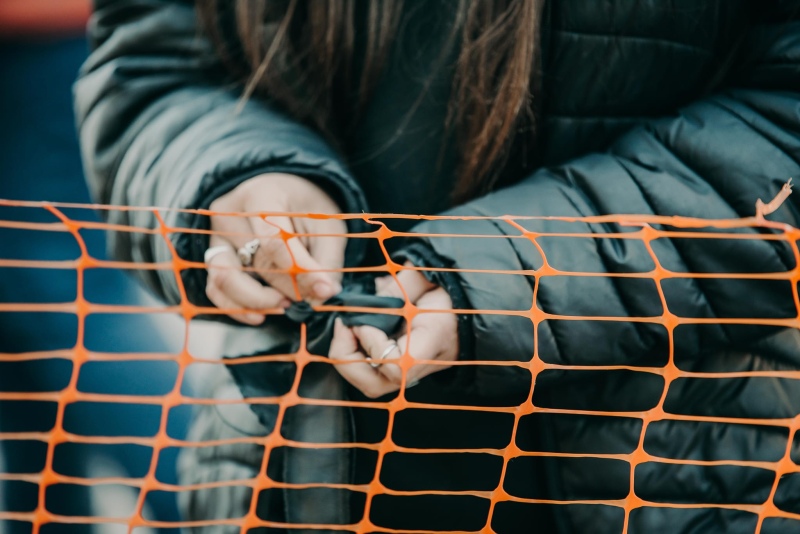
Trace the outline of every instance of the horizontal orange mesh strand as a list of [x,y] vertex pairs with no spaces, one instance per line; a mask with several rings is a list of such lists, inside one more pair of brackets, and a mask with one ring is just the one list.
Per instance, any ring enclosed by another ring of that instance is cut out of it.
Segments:
[[[784,319],[704,319],[679,317],[670,311],[661,282],[673,277],[760,279],[789,281],[796,308],[800,310],[798,287],[800,277],[799,229],[764,219],[777,205],[759,203],[758,217],[733,220],[704,220],[674,217],[638,216],[606,216],[583,219],[552,219],[566,222],[606,223],[619,231],[601,235],[605,238],[640,241],[656,266],[649,272],[623,274],[567,272],[555,268],[547,261],[541,238],[598,238],[596,234],[562,232],[547,234],[529,231],[522,223],[535,217],[497,217],[493,220],[517,228],[521,238],[530,240],[545,260],[538,270],[518,272],[536,279],[533,303],[528,311],[455,310],[467,314],[515,314],[530,318],[535,330],[546,320],[578,320],[582,317],[550,315],[537,306],[536,292],[543,278],[554,276],[610,277],[619,276],[649,279],[655,282],[664,312],[660,317],[590,317],[592,321],[626,321],[660,324],[669,332],[670,348],[668,363],[662,367],[635,367],[639,371],[663,377],[664,387],[658,405],[648,411],[629,413],[559,409],[536,406],[533,401],[533,386],[526,402],[514,407],[447,406],[448,410],[483,410],[514,415],[512,444],[504,449],[483,449],[479,452],[501,457],[504,465],[496,490],[466,492],[490,501],[489,518],[481,532],[492,532],[491,515],[497,504],[506,501],[558,505],[582,503],[614,507],[625,511],[623,531],[627,533],[631,512],[640,507],[695,508],[728,508],[758,515],[757,531],[768,517],[800,520],[800,516],[781,509],[772,502],[782,476],[800,471],[790,455],[800,427],[800,417],[765,421],[717,417],[699,417],[670,413],[664,408],[669,386],[678,379],[702,376],[708,378],[776,377],[800,379],[800,372],[734,372],[709,375],[680,370],[674,361],[673,332],[683,324],[763,324],[800,329],[799,317]],[[167,421],[170,408],[213,403],[240,403],[244,401],[195,398],[181,393],[186,371],[191,364],[220,362],[193,355],[188,346],[188,326],[183,350],[177,355],[115,354],[113,358],[130,361],[163,358],[176,362],[180,369],[173,391],[161,397],[87,393],[77,390],[81,366],[91,361],[107,359],[111,356],[90,351],[83,344],[87,316],[94,313],[143,314],[171,312],[189,321],[199,315],[228,313],[232,310],[204,309],[190,303],[182,286],[180,305],[161,308],[134,306],[114,306],[92,303],[85,298],[87,269],[169,269],[180,283],[182,270],[205,266],[175,256],[170,240],[173,233],[209,233],[208,231],[166,227],[160,209],[0,201],[0,206],[22,210],[46,210],[56,217],[52,223],[32,223],[9,219],[0,221],[0,229],[23,229],[40,232],[66,232],[72,235],[82,251],[77,259],[62,261],[32,261],[0,258],[0,267],[43,269],[75,269],[78,276],[76,301],[56,304],[0,303],[0,312],[63,312],[77,316],[77,344],[67,351],[0,354],[0,362],[43,359],[68,359],[74,364],[68,386],[59,392],[33,393],[0,392],[0,400],[47,401],[57,403],[56,426],[47,432],[0,432],[0,440],[44,441],[49,446],[43,471],[31,474],[0,474],[0,480],[21,481],[38,484],[39,504],[33,512],[0,512],[0,519],[32,523],[35,534],[47,523],[110,524],[126,525],[129,533],[142,526],[162,528],[198,525],[236,525],[243,531],[260,526],[298,527],[267,522],[255,515],[258,489],[279,487],[283,484],[267,477],[265,465],[271,451],[284,446],[315,448],[331,445],[291,442],[275,431],[266,437],[241,437],[238,442],[258,442],[266,448],[261,473],[251,480],[219,481],[180,487],[160,482],[155,475],[160,455],[166,448],[208,446],[223,442],[193,442],[168,436]],[[765,424],[786,429],[788,437],[784,456],[776,461],[723,461],[716,464],[757,467],[776,473],[769,497],[763,504],[744,505],[696,504],[650,502],[635,494],[633,479],[636,466],[650,461],[708,466],[710,462],[652,456],[645,450],[644,440],[649,424],[666,419],[754,425]],[[512,496],[503,489],[509,461],[522,456],[600,457],[622,460],[631,466],[630,493],[624,499],[601,501],[546,501]],[[521,418],[534,412],[639,418],[643,422],[637,448],[630,454],[590,455],[524,451],[516,446],[516,433]],[[748,274],[676,273],[665,268],[654,250],[653,241],[661,239],[756,239],[782,241],[794,252],[795,268],[787,272]],[[237,485],[255,488],[249,511],[244,517],[212,521],[167,523],[148,519],[142,515],[146,493],[157,491],[183,491]],[[149,472],[141,478],[79,478],[57,473],[53,467],[54,448],[63,443],[104,444],[130,443],[153,447]],[[63,428],[65,408],[80,401],[161,405],[161,425],[153,437],[85,436],[68,433]],[[118,484],[140,489],[135,513],[123,518],[62,516],[52,512],[47,499],[47,488],[59,482],[87,486]],[[80,232],[89,230],[111,230],[123,232],[144,232],[161,236],[174,253],[169,264],[142,264],[99,260],[89,255]],[[307,399],[297,395],[298,379],[289,393],[277,399],[258,399],[258,402],[279,402],[278,428],[288,407],[304,403],[372,406],[388,411],[388,431],[378,444],[358,443],[335,445],[376,450],[378,472],[386,455],[394,451],[415,452],[392,442],[392,426],[397,413],[408,408],[435,409],[443,407],[408,401],[402,390],[391,402],[354,403]],[[389,259],[384,241],[402,234],[392,231],[382,222],[394,218],[423,220],[437,217],[361,214],[329,216],[344,219],[361,218],[375,228],[372,232],[347,237],[377,240],[387,258],[381,270],[394,275],[404,267]],[[85,220],[76,214],[96,209],[148,211],[159,221],[155,229],[113,226]],[[366,495],[366,513],[352,525],[302,525],[308,528],[363,532],[398,532],[371,524],[368,516],[374,497],[381,494],[404,494],[383,486],[377,474],[368,484],[346,486]],[[533,385],[538,375],[548,369],[576,369],[609,370],[634,369],[626,366],[572,367],[544,362],[536,349],[529,362],[480,361],[455,363],[459,365],[512,365],[530,370]],[[298,375],[309,362],[330,361],[302,349],[289,357],[297,363]],[[401,310],[408,322],[419,311],[411,304]],[[405,373],[414,362],[406,355],[397,361]],[[742,228],[759,228],[768,232],[741,234]],[[294,277],[304,271],[296,267],[289,271]],[[295,235],[282,232],[284,241]],[[431,491],[427,494],[449,494],[443,491]]]

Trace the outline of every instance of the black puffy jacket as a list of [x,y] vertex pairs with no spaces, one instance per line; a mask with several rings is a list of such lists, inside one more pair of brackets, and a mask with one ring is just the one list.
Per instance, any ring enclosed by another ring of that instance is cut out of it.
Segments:
[[[98,201],[121,205],[201,208],[246,179],[269,170],[294,173],[324,184],[347,212],[477,215],[546,215],[574,217],[619,213],[673,215],[720,219],[753,215],[755,199],[771,199],[787,179],[800,173],[800,2],[785,0],[606,0],[551,0],[545,7],[541,46],[543,74],[537,151],[513,156],[496,191],[461,206],[449,205],[454,173],[448,159],[438,167],[450,81],[448,68],[431,73],[447,30],[449,1],[437,0],[409,12],[386,69],[362,120],[339,154],[321,136],[263,100],[252,99],[238,116],[234,111],[241,88],[231,87],[208,41],[199,35],[191,0],[98,0],[90,29],[94,50],[76,86],[76,103],[88,180]],[[625,322],[558,320],[539,321],[536,348],[532,319],[519,314],[476,314],[461,358],[529,362],[535,351],[545,363],[587,366],[618,365],[617,371],[543,370],[531,397],[535,409],[518,420],[516,445],[522,451],[552,453],[511,458],[501,487],[510,498],[497,506],[491,523],[496,532],[621,532],[626,519],[621,505],[634,496],[644,500],[627,518],[628,532],[753,532],[775,480],[774,468],[792,441],[792,459],[800,465],[800,438],[764,420],[795,418],[800,410],[800,352],[800,330],[713,324],[716,317],[798,318],[789,282],[677,277],[663,284],[670,311],[678,316],[709,319],[707,324],[675,330],[675,361],[682,370],[701,374],[674,381],[663,404],[668,416],[648,426],[643,447],[654,458],[632,470],[625,460],[639,446],[643,413],[658,405],[665,385],[660,374],[636,370],[664,366],[669,347],[665,328]],[[508,448],[515,423],[514,411],[452,411],[405,409],[393,421],[392,441],[405,448],[482,449],[474,454],[388,454],[379,479],[389,489],[403,491],[450,490],[455,496],[378,496],[372,504],[371,522],[400,529],[480,530],[487,523],[488,493],[497,490],[504,458],[486,451]],[[501,236],[495,239],[426,236],[405,252],[416,259],[472,270],[450,277],[474,310],[530,310],[535,286],[532,276],[487,274],[478,270],[532,270],[543,265],[537,250],[509,225],[483,221],[428,221],[414,228],[419,233]],[[641,317],[663,313],[654,284],[633,279],[557,276],[540,279],[537,306],[551,315]],[[680,273],[777,272],[796,268],[789,249],[765,240],[659,240],[655,249],[663,266]],[[475,365],[428,380],[408,391],[408,400],[427,404],[513,407],[525,402],[533,386],[529,368]],[[635,273],[653,268],[640,241],[562,238],[541,240],[550,265],[564,271]],[[136,261],[169,262],[171,252],[158,234],[115,232],[111,237],[117,256]],[[800,532],[800,470],[779,482],[773,502],[794,518],[766,518],[761,532]],[[379,442],[387,432],[385,410],[356,410],[356,436],[360,442]],[[141,275],[169,302],[179,301],[178,286],[170,271],[149,270]],[[175,233],[171,238],[178,255],[200,262],[206,243],[201,235]],[[203,271],[186,269],[182,280],[191,299],[205,304]],[[147,212],[109,212],[112,223],[149,227],[157,223]],[[800,196],[794,195],[772,217],[795,226],[800,225]],[[169,226],[201,228],[208,222],[195,214],[167,212]],[[786,377],[713,377],[714,372],[787,371]],[[575,222],[568,230],[601,233],[617,230],[615,225]],[[371,479],[375,459],[365,453],[354,476],[361,482]],[[553,221],[539,221],[530,228],[545,232],[563,228]],[[587,409],[621,413],[615,417],[580,414]],[[698,460],[702,465],[675,464],[657,458]],[[350,246],[348,261],[361,261],[361,253]],[[426,79],[433,81],[415,108]],[[724,465],[733,460],[753,462],[744,466]],[[652,503],[683,503],[681,509]]]

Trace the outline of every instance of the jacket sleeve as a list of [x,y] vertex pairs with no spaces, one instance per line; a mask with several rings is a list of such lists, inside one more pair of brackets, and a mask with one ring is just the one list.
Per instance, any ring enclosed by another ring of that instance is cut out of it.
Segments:
[[[655,120],[629,131],[605,152],[588,155],[553,168],[542,168],[519,183],[451,210],[446,216],[535,216],[588,217],[605,214],[675,215],[711,219],[731,219],[754,216],[756,199],[771,200],[790,177],[800,177],[800,20],[788,18],[800,10],[799,2],[776,2],[780,11],[752,29],[723,88],[683,108],[673,117]],[[461,359],[530,362],[535,352],[545,363],[569,365],[664,366],[670,345],[666,326],[625,321],[628,317],[661,317],[664,312],[655,281],[645,278],[611,278],[603,273],[647,273],[655,267],[642,240],[601,238],[600,234],[633,229],[617,225],[586,222],[522,221],[523,227],[535,233],[580,232],[596,234],[589,238],[536,237],[549,266],[556,270],[600,274],[596,276],[533,276],[545,261],[537,247],[514,226],[500,220],[434,220],[419,224],[415,256],[422,265],[459,268],[458,273],[439,272],[446,288],[455,277],[471,309],[472,337]],[[793,253],[786,240],[658,239],[652,244],[661,266],[677,273],[662,284],[669,313],[679,317],[708,319],[710,324],[677,326],[674,341],[676,358],[694,357],[728,346],[741,347],[771,332],[769,328],[713,323],[720,318],[797,319],[798,311],[792,293],[792,280],[689,278],[685,273],[783,273],[796,268]],[[529,390],[532,376],[529,366],[475,365],[459,366],[457,386],[493,396]],[[795,193],[769,218],[798,227],[800,220],[800,194]],[[570,371],[547,371],[538,378],[563,376]],[[745,228],[737,232],[755,237],[764,232]],[[542,310],[546,315],[531,315],[530,309]],[[592,317],[615,317],[617,321],[599,320]],[[539,319],[535,337],[533,319]]]
[[[93,52],[82,69],[75,87],[75,104],[86,174],[94,198],[99,202],[122,206],[157,206],[161,208],[205,208],[218,197],[245,180],[265,172],[288,172],[312,179],[332,194],[344,212],[360,213],[366,209],[362,193],[335,152],[319,135],[261,99],[251,99],[238,114],[236,110],[241,88],[230,85],[209,41],[199,29],[192,0],[96,0],[88,31]],[[117,257],[128,261],[152,263],[171,262],[172,256],[166,242],[157,234],[140,232],[159,226],[154,215],[146,211],[110,210],[104,213],[109,223],[135,228],[110,232],[110,246]],[[180,301],[177,281],[170,269],[139,272],[159,295],[173,303]],[[180,257],[200,262],[208,239],[200,234],[174,232],[170,238]],[[190,300],[208,304],[204,295],[204,269],[187,269],[181,274]],[[175,228],[202,228],[208,225],[207,218],[171,210],[162,211],[167,226]]]

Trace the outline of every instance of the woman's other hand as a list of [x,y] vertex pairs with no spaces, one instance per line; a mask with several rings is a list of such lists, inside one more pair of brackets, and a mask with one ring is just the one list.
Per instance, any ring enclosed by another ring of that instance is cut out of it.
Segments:
[[[410,330],[406,324],[401,331],[402,335],[396,341],[377,328],[366,326],[348,328],[337,319],[329,353],[330,359],[353,362],[335,366],[336,370],[350,383],[368,397],[376,398],[398,390],[402,384],[403,371],[396,361],[407,351],[414,360],[435,360],[439,362],[451,362],[457,360],[458,350],[457,316],[452,310],[452,300],[445,290],[428,281],[421,273],[415,270],[404,270],[397,274],[397,280],[389,276],[376,280],[377,294],[409,299],[420,311],[411,319]],[[406,374],[406,387],[413,385],[422,378],[451,366],[449,365],[415,363]]]
[[[333,219],[277,216],[247,217],[228,215],[215,215],[210,217],[210,228],[213,233],[209,241],[209,248],[222,247],[207,260],[208,278],[206,293],[211,302],[221,309],[245,309],[247,313],[230,313],[230,317],[245,324],[256,325],[264,322],[266,309],[286,308],[295,300],[323,301],[341,291],[341,273],[329,271],[342,268],[344,259],[346,224],[343,220]],[[338,206],[324,191],[305,178],[286,174],[272,173],[253,177],[211,203],[210,210],[219,213],[283,213],[340,214]],[[258,238],[258,246],[252,257],[252,268],[246,272],[237,254],[237,250]],[[286,272],[295,266],[304,271],[295,277]],[[310,234],[283,239],[280,231],[296,234]],[[267,285],[254,278],[251,273],[257,274]]]

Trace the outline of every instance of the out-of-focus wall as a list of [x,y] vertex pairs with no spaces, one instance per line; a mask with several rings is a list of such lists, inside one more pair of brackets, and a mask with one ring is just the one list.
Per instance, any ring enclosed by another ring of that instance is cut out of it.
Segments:
[[[89,51],[84,35],[91,8],[91,0],[0,0],[0,199],[87,203],[91,201],[83,177],[72,109],[71,87]],[[121,354],[119,361],[89,362],[80,369],[79,391],[121,394],[129,390],[142,395],[163,394],[174,387],[177,367],[173,362],[125,362],[124,353],[147,352],[178,353],[184,342],[185,326],[178,316],[99,313],[86,325],[84,346],[91,351]],[[11,313],[1,310],[4,304],[26,302],[63,302],[75,298],[76,275],[73,269],[0,268],[0,353],[15,355],[42,350],[63,350],[75,346],[76,320],[71,314]],[[59,445],[53,467],[57,473],[88,478],[137,476],[150,465],[151,454],[132,446],[119,446],[112,451],[97,447],[76,448],[67,443]],[[160,412],[137,405],[82,403],[87,411],[63,419],[67,431],[85,435],[145,434],[160,421]],[[121,486],[114,492],[76,487],[46,499],[45,508],[51,512],[80,516],[125,516],[136,503],[136,489]],[[0,363],[0,392],[60,391],[72,371],[66,358],[43,361],[7,358]],[[67,259],[76,247],[68,235],[51,232],[19,231],[0,227],[0,259]],[[89,301],[115,305],[158,306],[154,298],[146,294],[126,272],[110,269],[92,269],[83,294]],[[42,469],[46,444],[17,440],[0,441],[0,473],[34,474]],[[39,413],[28,406],[0,401],[0,432],[23,431],[26,425],[52,426],[52,413]],[[37,488],[12,481],[0,481],[0,512],[29,512],[37,506]],[[153,491],[144,503],[150,517],[164,521],[174,521],[178,518],[173,494]],[[210,328],[193,324],[190,345],[207,356],[219,353],[219,335]],[[104,534],[117,531],[114,525],[49,524],[45,530],[53,534]],[[45,210],[0,208],[0,220],[51,221]],[[92,257],[105,258],[105,244],[101,232],[89,232],[83,238]],[[188,419],[188,408],[170,415],[170,436],[183,437]],[[158,466],[165,480],[174,480],[176,450],[164,452]],[[32,526],[27,521],[0,521],[0,534],[29,534]],[[126,429],[115,430],[116,423],[127,423]],[[163,529],[165,534],[177,529]]]

